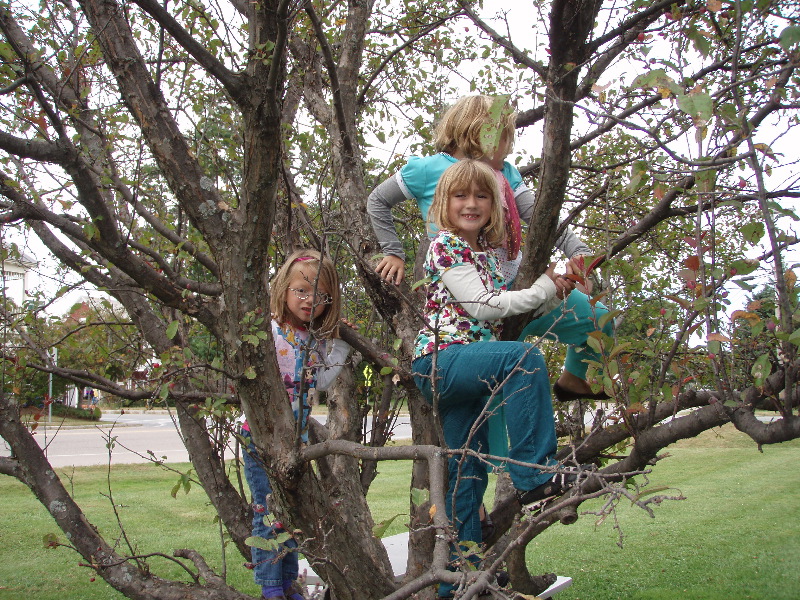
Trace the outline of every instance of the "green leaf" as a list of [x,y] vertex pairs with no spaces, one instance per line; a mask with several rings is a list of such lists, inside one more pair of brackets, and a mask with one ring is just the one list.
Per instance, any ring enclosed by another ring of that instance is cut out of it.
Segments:
[[735,272],[736,275],[748,275],[757,269],[760,263],[757,259],[741,259],[732,262],[729,267],[731,272]]
[[249,366],[244,372],[244,376],[248,379],[252,380],[256,378],[256,374],[255,370],[253,366]]
[[174,339],[178,331],[179,321],[175,320],[168,325],[166,332],[167,339]]
[[278,550],[279,544],[275,539],[268,539],[258,536],[251,536],[245,539],[245,544],[248,546],[257,548],[268,551],[274,551]]
[[429,501],[430,497],[430,493],[428,489],[412,488],[411,491],[411,500],[414,506],[420,506],[425,503]]
[[744,290],[749,291],[753,291],[757,286],[750,284],[745,281],[741,280],[735,280],[734,283],[739,287]]
[[402,514],[396,514],[387,520],[380,522],[373,526],[372,532],[375,537],[380,539],[384,535],[391,523],[398,517]]
[[489,122],[482,125],[480,132],[480,142],[482,150],[488,155],[492,155],[499,146],[504,129],[503,124],[506,114],[513,110],[509,103],[510,95],[498,95],[493,98],[492,104],[488,111],[489,115]]
[[788,51],[791,47],[800,42],[800,26],[787,26],[780,34],[779,39],[779,43],[784,50]]
[[740,227],[739,230],[746,241],[748,241],[753,244],[757,244],[765,235],[765,227],[763,223],[750,223]]
[[259,339],[257,335],[254,335],[246,334],[242,336],[242,340],[245,342],[250,344],[254,346],[258,346],[259,342]]
[[380,371],[380,375],[384,376],[387,375],[391,374],[393,372],[393,368],[389,366],[384,366]]
[[632,503],[637,502],[641,499],[645,497],[653,495],[660,492],[665,491],[671,489],[667,486],[659,486],[647,489],[632,498]]
[[754,378],[756,385],[762,385],[764,381],[769,375],[771,372],[770,355],[765,353],[757,358],[751,370],[751,374]]
[[649,166],[647,162],[643,161],[636,161],[631,168],[631,178],[627,186],[627,191],[634,192],[643,186],[647,179]]
[[678,96],[678,106],[684,112],[690,115],[694,120],[709,121],[713,113],[713,102],[711,96],[706,93],[695,93],[697,94],[681,95]]
[[412,291],[415,290],[421,286],[426,285],[431,282],[431,278],[432,277],[428,276],[413,283],[411,287]]
[[698,311],[702,311],[706,309],[710,304],[710,300],[705,297],[701,297],[694,300],[693,305],[694,310]]
[[663,69],[654,69],[636,77],[632,84],[632,88],[656,88],[662,95],[665,98],[671,94],[676,96],[682,93],[682,89],[673,79],[669,77]]
[[728,123],[734,125],[738,125],[740,121],[736,106],[731,103],[727,103],[722,105],[718,108],[718,113],[720,117]]
[[278,544],[282,544],[292,539],[292,535],[288,532],[284,531],[281,531],[276,535],[274,539]]
[[671,402],[673,398],[672,386],[669,384],[664,384],[662,387],[662,393],[664,402]]
[[[472,541],[460,541],[459,546],[464,552],[464,556],[467,557],[474,556],[479,557],[483,556],[482,553],[482,546],[476,542]],[[470,570],[477,570],[477,564],[472,561],[467,561],[467,564],[470,568]]]
[[687,28],[686,35],[691,40],[697,50],[703,57],[707,57],[711,49],[711,41],[705,36],[703,31],[699,30],[695,27]]
[[717,169],[715,168],[700,169],[695,175],[695,180],[700,190],[706,192],[711,192],[713,189],[715,184],[717,173]]
[[609,359],[613,358],[633,344],[630,342],[624,342],[619,344],[614,347],[609,355]]
[[617,360],[609,360],[607,364],[606,371],[607,376],[608,374],[608,381],[604,380],[604,384],[610,387],[613,386],[612,381],[619,373],[619,366]]
[[593,350],[599,354],[602,354],[602,346],[601,341],[594,337],[590,334],[587,339],[587,345]]
[[623,312],[620,310],[616,310],[614,311],[610,311],[602,315],[598,321],[598,328],[601,329],[610,321],[615,318]]

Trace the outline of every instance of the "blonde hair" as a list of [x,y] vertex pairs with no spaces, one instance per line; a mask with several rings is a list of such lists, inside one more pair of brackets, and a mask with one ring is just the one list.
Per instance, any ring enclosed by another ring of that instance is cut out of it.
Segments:
[[452,155],[459,151],[468,158],[479,159],[492,155],[499,145],[502,133],[509,135],[510,149],[513,145],[517,114],[509,102],[510,96],[473,95],[461,98],[445,112],[436,128],[434,144],[437,152],[445,152]]
[[461,191],[469,191],[473,185],[477,188],[490,194],[492,198],[492,202],[489,221],[481,230],[481,234],[488,245],[494,248],[501,246],[506,234],[503,207],[500,197],[500,191],[496,171],[481,161],[470,159],[462,159],[447,168],[441,176],[436,187],[432,204],[428,214],[429,220],[441,229],[445,229],[458,233],[457,229],[451,224],[448,213],[449,198],[455,193]]
[[315,288],[318,286],[326,288],[331,296],[331,304],[323,305],[325,309],[320,317],[315,317],[310,324],[311,328],[317,330],[321,337],[338,337],[338,328],[341,306],[341,297],[338,274],[331,260],[327,257],[323,257],[320,252],[312,249],[296,250],[288,256],[271,282],[270,291],[270,310],[275,319],[282,323],[292,323],[286,300],[286,294],[293,275],[300,269],[307,269],[315,274],[313,280],[308,282]]

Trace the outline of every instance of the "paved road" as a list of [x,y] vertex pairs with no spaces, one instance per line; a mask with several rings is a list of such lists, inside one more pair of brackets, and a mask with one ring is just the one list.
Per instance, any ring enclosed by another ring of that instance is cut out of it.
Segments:
[[[147,463],[150,450],[158,459],[170,462],[188,462],[188,454],[169,415],[161,413],[152,413],[116,415],[104,412],[104,421],[115,421],[115,427],[105,424],[101,427],[95,427],[59,430],[41,423],[35,434],[40,446],[47,448],[47,455],[53,467],[105,465],[109,460],[109,436],[117,438],[110,458],[113,464]],[[403,416],[395,429],[395,439],[407,439],[411,437],[409,419]],[[7,456],[9,452],[8,446],[0,438],[0,455]],[[768,422],[775,417],[758,417],[764,421]],[[314,416],[324,423],[326,416]]]
[[[168,462],[188,462],[188,454],[168,414],[115,415],[105,414],[104,421],[116,421],[113,427],[105,423],[98,427],[66,429],[60,431],[52,427],[40,426],[34,434],[41,447],[46,448],[46,452],[52,466],[56,467],[102,465],[108,464],[109,460],[114,464],[144,463],[148,461],[148,451],[152,451],[154,455],[160,459],[165,456]],[[114,437],[114,446],[109,453],[108,445]]]
[[[55,423],[51,427],[42,422],[34,435],[41,447],[45,448],[52,467],[106,465],[109,461],[109,438],[115,438],[110,460],[115,464],[148,463],[150,450],[159,460],[170,462],[189,462],[188,454],[170,416],[164,413],[149,413],[116,415],[106,412],[103,416],[104,424],[98,427],[73,428],[58,430]],[[410,437],[410,425],[407,418],[398,427],[395,439]],[[10,452],[4,441],[0,438],[0,455],[7,456]],[[314,417],[325,423],[325,416]],[[106,421],[114,421],[114,426],[109,425]]]

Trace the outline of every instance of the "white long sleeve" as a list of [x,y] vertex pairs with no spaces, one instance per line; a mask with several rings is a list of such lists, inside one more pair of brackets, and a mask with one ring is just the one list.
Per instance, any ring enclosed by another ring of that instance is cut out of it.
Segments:
[[561,301],[556,295],[556,286],[548,276],[543,274],[528,288],[523,290],[492,292],[487,290],[474,265],[463,264],[449,269],[442,274],[442,281],[452,296],[473,318],[481,320],[494,320],[539,309],[537,314],[544,314],[554,309]]
[[319,367],[316,373],[316,389],[322,391],[326,391],[336,380],[350,352],[351,348],[349,344],[341,339],[337,338],[332,340],[330,350],[324,359],[325,364]]

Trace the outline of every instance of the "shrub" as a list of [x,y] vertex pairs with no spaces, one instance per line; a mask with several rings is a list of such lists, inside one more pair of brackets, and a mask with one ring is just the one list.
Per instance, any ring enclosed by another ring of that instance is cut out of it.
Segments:
[[95,407],[87,409],[77,408],[71,407],[61,404],[54,403],[52,406],[52,415],[57,416],[79,419],[82,419],[95,421],[100,420],[102,413],[99,407]]

